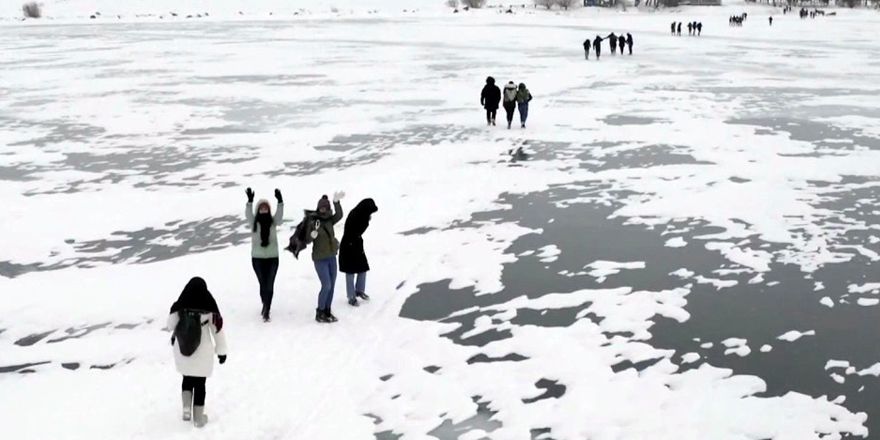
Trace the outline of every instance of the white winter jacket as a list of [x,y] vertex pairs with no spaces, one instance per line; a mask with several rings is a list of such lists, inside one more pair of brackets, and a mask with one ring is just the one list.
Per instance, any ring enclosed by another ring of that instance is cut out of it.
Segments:
[[[203,313],[201,318],[202,324],[201,341],[198,348],[192,355],[187,357],[182,355],[176,341],[172,344],[175,362],[178,372],[184,376],[203,377],[211,377],[213,370],[215,355],[227,355],[227,349],[226,332],[225,325],[219,332],[213,321],[213,313]],[[178,313],[171,313],[168,319],[167,328],[173,332],[179,321]]]

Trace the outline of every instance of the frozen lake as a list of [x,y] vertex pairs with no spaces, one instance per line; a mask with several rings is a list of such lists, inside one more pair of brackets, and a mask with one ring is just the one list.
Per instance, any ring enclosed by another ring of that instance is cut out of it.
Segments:
[[[570,16],[540,13],[414,14],[248,19],[0,24],[0,194],[7,205],[0,214],[0,427],[14,439],[336,438],[341,439],[840,439],[880,431],[880,349],[877,344],[880,285],[880,49],[873,41],[880,13],[841,10],[836,17],[800,20],[756,7],[743,28],[728,28],[727,16],[743,8],[726,7],[670,13],[583,11]],[[284,238],[321,195],[346,190],[345,208],[371,196],[380,207],[365,238],[372,265],[369,305],[351,310],[337,284],[338,325],[321,327],[311,319],[319,285],[310,262],[282,256],[272,324],[258,322],[259,305],[242,210],[248,185],[265,197],[280,187],[288,204]],[[207,385],[211,424],[197,433],[177,420],[179,381],[162,328],[167,310],[190,276],[204,276],[229,324],[231,355]],[[478,95],[487,76],[528,84],[534,97],[528,130],[486,127]],[[613,31],[633,33],[636,54],[584,61],[581,42]],[[702,37],[670,36],[669,22],[697,20],[705,24]]]

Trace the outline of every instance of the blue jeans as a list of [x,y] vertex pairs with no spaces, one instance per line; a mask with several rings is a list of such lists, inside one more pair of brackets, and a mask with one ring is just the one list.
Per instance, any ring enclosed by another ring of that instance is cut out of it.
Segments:
[[321,288],[318,300],[318,308],[324,310],[329,310],[331,307],[335,288],[335,284],[337,276],[337,261],[335,256],[319,260],[314,262],[315,268],[321,283]]
[[365,289],[367,273],[365,272],[355,274],[346,274],[346,279],[347,297],[350,299],[356,299],[356,293],[365,293]]
[[518,102],[518,107],[521,123],[521,124],[525,125],[528,115],[529,107],[529,103],[527,102],[520,102],[519,104]]

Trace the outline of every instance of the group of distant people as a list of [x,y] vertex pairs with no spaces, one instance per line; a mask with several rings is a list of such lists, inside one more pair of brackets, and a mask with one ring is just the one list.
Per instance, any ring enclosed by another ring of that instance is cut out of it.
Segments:
[[818,16],[825,16],[825,12],[822,10],[815,9],[811,11],[804,8],[803,7],[800,11],[800,17],[801,19],[805,19],[808,17],[812,19],[816,18]]
[[602,41],[607,40],[609,41],[611,53],[616,54],[619,46],[620,54],[624,55],[624,50],[628,48],[629,55],[632,55],[634,41],[632,35],[628,33],[625,36],[622,34],[618,36],[613,32],[604,38],[597,35],[595,39],[591,41],[589,38],[584,41],[583,46],[585,53],[585,59],[589,60],[590,49],[592,48],[596,55],[596,59],[599,60],[601,56]]
[[[703,26],[701,22],[689,22],[687,25],[688,31],[691,36],[697,35],[697,36],[701,35],[702,30]],[[671,25],[671,31],[672,35],[682,36],[682,27],[683,23],[679,22],[673,22]]]
[[748,17],[748,13],[743,13],[743,14],[736,16],[731,16],[729,19],[729,25],[735,27],[741,27]]

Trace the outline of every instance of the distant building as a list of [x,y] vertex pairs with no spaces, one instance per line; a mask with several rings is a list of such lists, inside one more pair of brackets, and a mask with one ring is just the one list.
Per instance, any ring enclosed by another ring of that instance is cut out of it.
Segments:
[[722,6],[722,0],[681,0],[679,4],[681,5],[698,6]]

